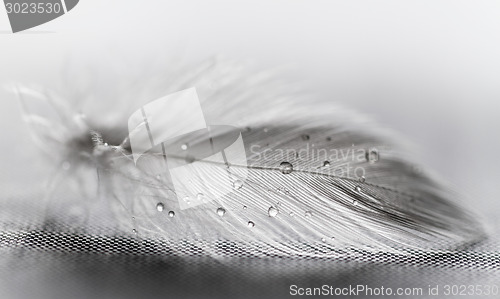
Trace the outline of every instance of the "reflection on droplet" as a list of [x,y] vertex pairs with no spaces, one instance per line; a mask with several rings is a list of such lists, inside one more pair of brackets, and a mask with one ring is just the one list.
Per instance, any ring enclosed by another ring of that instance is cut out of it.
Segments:
[[66,171],[70,169],[71,165],[68,161],[64,161],[62,164],[62,169]]
[[375,148],[370,148],[367,154],[367,158],[368,162],[373,163],[377,162],[379,159],[379,153],[377,149]]
[[268,210],[268,215],[271,217],[276,217],[279,211],[274,207],[271,206]]
[[181,147],[182,150],[187,150],[188,149],[188,145],[186,144],[182,144]]
[[220,207],[219,207],[216,212],[217,212],[218,215],[222,217],[223,216],[225,215],[226,211],[224,208]]
[[293,165],[291,163],[287,162],[282,162],[280,165],[280,171],[284,174],[290,174],[293,170]]
[[170,216],[168,217],[174,217],[175,216],[175,212],[173,211],[169,211],[168,215]]
[[159,203],[156,205],[156,209],[160,212],[162,212],[164,209],[164,205],[163,203]]
[[312,217],[312,212],[310,211],[306,211],[305,213],[305,217],[308,218]]
[[354,189],[355,191],[359,193],[360,191],[361,193],[361,189],[360,186],[356,186]]
[[254,222],[250,221],[247,223],[247,225],[248,227],[253,228],[255,226]]
[[232,185],[234,186],[232,187],[236,190],[238,190],[243,186],[243,182],[240,180],[235,180]]
[[365,181],[365,176],[361,176],[359,179],[360,182],[364,183]]

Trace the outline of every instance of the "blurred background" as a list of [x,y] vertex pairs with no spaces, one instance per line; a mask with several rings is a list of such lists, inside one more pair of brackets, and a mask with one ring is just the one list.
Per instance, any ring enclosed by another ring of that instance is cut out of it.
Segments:
[[[92,73],[103,81],[100,88],[111,93],[118,87],[105,83],[108,77],[120,82],[120,76],[145,80],[142,69],[176,56],[191,65],[215,55],[235,60],[250,61],[257,69],[262,70],[285,66],[289,68],[284,79],[300,80],[310,92],[370,116],[382,125],[395,131],[414,144],[420,159],[468,197],[470,207],[479,212],[494,230],[499,227],[500,138],[498,138],[500,102],[500,2],[496,1],[278,1],[166,1],[82,0],[70,13],[43,25],[17,34],[11,33],[5,8],[0,6],[0,85],[16,82],[41,85],[48,88],[61,87],[61,78],[78,80],[82,73]],[[14,95],[0,88],[0,121],[2,144],[0,152],[0,189],[10,196],[1,196],[0,203],[4,208],[15,194],[26,191],[26,185],[36,190],[47,175],[42,168],[12,166],[40,164],[26,126],[22,121],[19,106]]]

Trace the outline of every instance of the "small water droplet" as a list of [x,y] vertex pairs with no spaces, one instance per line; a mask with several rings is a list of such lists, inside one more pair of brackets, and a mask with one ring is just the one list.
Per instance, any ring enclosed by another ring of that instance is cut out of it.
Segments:
[[365,177],[363,176],[362,175],[359,179],[360,182],[363,183],[365,182]]
[[329,167],[330,166],[330,162],[328,161],[324,161],[323,166],[324,167]]
[[244,207],[243,205],[243,209],[246,210],[247,208],[246,204]]
[[240,180],[235,180],[232,185],[234,186],[232,187],[236,190],[238,190],[243,186],[243,182]]
[[137,234],[137,230],[135,229],[134,229],[131,231],[135,234]]
[[254,222],[250,221],[247,223],[247,225],[248,227],[253,228],[255,226]]
[[274,207],[271,206],[268,210],[268,215],[271,217],[276,217],[279,211]]
[[175,212],[173,211],[169,211],[168,215],[170,216],[168,217],[174,217],[175,216]]
[[104,143],[104,146],[107,147],[108,147],[108,143]]
[[161,179],[161,175],[156,175],[156,179],[159,180]]
[[307,218],[311,218],[312,216],[312,212],[310,211],[306,211],[305,214],[306,219]]
[[70,169],[71,165],[68,161],[64,161],[62,164],[62,169],[66,171]]
[[302,140],[307,141],[310,139],[310,136],[306,134],[304,134],[300,137],[302,137]]
[[216,211],[218,215],[222,217],[223,216],[225,215],[226,211],[224,208],[220,207],[216,210]]
[[164,209],[164,205],[163,203],[159,203],[156,205],[156,209],[160,212],[162,212]]
[[293,217],[295,216],[294,212],[290,212],[289,214],[292,218]]
[[182,144],[181,147],[181,149],[185,151],[186,150],[188,149],[188,145],[186,144]]
[[324,238],[321,239],[322,242],[326,242],[326,239]]
[[359,193],[360,191],[361,193],[361,187],[360,186],[356,186],[354,189],[354,191]]
[[206,196],[202,193],[198,193],[197,195],[197,199],[200,201],[204,201],[205,197]]
[[379,153],[377,149],[376,148],[372,148],[368,151],[367,156],[367,161],[371,163],[374,163],[378,161],[379,159]]
[[264,128],[263,130],[266,134],[268,132],[268,128]]
[[282,162],[280,165],[280,171],[284,174],[290,174],[293,170],[293,165],[291,163],[287,162]]

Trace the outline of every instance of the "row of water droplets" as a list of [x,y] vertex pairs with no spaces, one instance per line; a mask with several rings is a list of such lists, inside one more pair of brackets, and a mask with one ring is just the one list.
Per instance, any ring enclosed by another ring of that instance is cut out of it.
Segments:
[[[294,171],[293,165],[289,162],[285,161],[280,163],[279,168],[280,172],[285,175],[290,174]],[[367,156],[367,162],[373,163],[377,162],[379,159],[378,149],[373,148],[368,151]],[[267,213],[269,217],[277,217],[280,212],[276,206],[272,206],[268,208]],[[233,189],[238,190],[243,187],[243,182],[240,180],[236,180],[232,182]],[[218,207],[215,212],[218,216],[223,217],[226,215],[226,210],[222,207]],[[157,203],[156,208],[158,212],[164,212],[165,207],[163,203]],[[312,211],[305,211],[304,215],[306,219],[307,218],[312,218]],[[357,185],[354,189],[355,192],[360,193],[362,192],[361,186]],[[252,221],[248,221],[247,226],[252,229],[256,224]],[[168,212],[168,216],[172,218],[175,217],[175,212],[172,210]],[[302,135],[302,140],[307,141],[310,139],[310,135]],[[330,167],[330,162],[328,161],[324,161],[322,167]],[[188,144],[183,144],[181,147],[182,150],[188,150]],[[364,183],[366,178],[362,175],[359,179],[359,182]],[[205,196],[201,193],[196,196],[200,199]],[[292,217],[296,216],[293,211],[288,214]],[[326,239],[322,238],[321,241],[326,243]],[[327,137],[327,141],[331,141],[331,137]],[[243,208],[245,210],[248,208],[244,205]],[[355,200],[353,200],[353,204],[357,204]],[[134,233],[138,232],[134,229]],[[334,240],[334,237],[330,238]]]

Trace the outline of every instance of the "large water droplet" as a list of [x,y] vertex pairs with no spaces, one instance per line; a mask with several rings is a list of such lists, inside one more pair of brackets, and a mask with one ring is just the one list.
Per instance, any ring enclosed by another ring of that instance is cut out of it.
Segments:
[[236,190],[238,190],[243,186],[243,182],[240,180],[235,180],[232,185],[234,186],[232,187]]
[[160,212],[162,212],[164,209],[164,205],[163,203],[159,203],[156,205],[156,209]]
[[250,221],[247,223],[247,225],[248,227],[253,228],[255,226],[254,222]]
[[205,199],[205,195],[203,193],[199,193],[198,192],[197,197],[198,200],[203,202]]
[[287,162],[282,162],[280,165],[280,171],[284,174],[290,174],[293,170],[293,165],[291,163]]
[[276,217],[279,211],[274,207],[271,206],[268,210],[268,215],[271,217]]
[[367,158],[368,162],[373,163],[377,162],[379,159],[379,153],[377,149],[375,148],[370,148],[367,154]]
[[62,169],[66,171],[70,169],[71,165],[68,161],[64,161],[62,164]]
[[169,211],[168,213],[169,217],[174,217],[175,216],[175,212],[173,211]]
[[226,211],[224,208],[220,207],[216,210],[216,211],[218,215],[222,217],[223,216],[225,215]]

